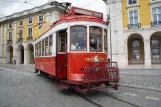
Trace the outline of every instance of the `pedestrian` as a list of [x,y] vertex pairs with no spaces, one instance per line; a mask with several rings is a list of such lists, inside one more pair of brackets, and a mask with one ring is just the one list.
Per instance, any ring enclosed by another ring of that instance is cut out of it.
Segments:
[[14,66],[16,63],[16,59],[14,59]]

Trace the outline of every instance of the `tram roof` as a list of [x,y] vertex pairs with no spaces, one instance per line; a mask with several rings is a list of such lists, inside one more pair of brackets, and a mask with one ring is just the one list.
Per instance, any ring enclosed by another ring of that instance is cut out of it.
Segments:
[[[103,13],[98,12],[94,11],[81,8],[76,7],[72,7],[70,10],[69,14],[65,14],[61,16],[60,15],[60,20],[57,21],[52,24],[51,27],[38,37],[36,40],[38,39],[47,32],[56,26],[62,23],[70,22],[85,21],[94,22],[101,23],[107,25],[107,22],[103,21]],[[98,15],[96,17],[96,14],[100,14],[99,16],[101,17],[98,17]],[[83,13],[80,12],[83,11]],[[94,13],[96,13],[95,16]],[[91,14],[93,15],[90,15]]]

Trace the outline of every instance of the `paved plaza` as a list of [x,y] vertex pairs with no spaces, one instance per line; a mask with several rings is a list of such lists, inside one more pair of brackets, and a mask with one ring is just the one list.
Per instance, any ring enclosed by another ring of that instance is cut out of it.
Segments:
[[161,103],[161,74],[159,69],[136,69],[134,70],[130,69],[126,70],[124,69],[120,69],[120,85],[119,90],[116,91],[112,89],[107,89],[100,91],[95,91],[90,94],[86,95],[81,95],[71,91],[67,91],[57,88],[55,82],[53,78],[45,77],[39,74],[35,74],[33,65],[18,65],[4,64],[0,64],[0,107],[160,107]]

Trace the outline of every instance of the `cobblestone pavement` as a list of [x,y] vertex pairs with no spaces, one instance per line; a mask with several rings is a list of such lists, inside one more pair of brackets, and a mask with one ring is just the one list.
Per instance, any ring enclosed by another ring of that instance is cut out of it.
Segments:
[[147,89],[156,91],[160,91],[161,93],[161,70],[121,70],[120,73],[121,71],[120,78],[121,78],[120,81],[120,85],[132,87],[139,88]]
[[[85,107],[83,106],[90,107],[94,107],[96,106],[88,102],[74,93],[66,91],[63,91],[56,87],[54,82],[53,79],[46,78],[37,74],[33,74],[34,70],[32,65],[25,66],[17,65],[18,66],[5,64],[2,66],[0,63],[0,67],[2,67],[2,70],[0,70],[0,107]],[[161,79],[159,71],[148,71],[150,73],[140,73],[141,71],[135,70],[137,71],[122,71],[121,69],[120,77],[121,75],[121,79],[120,83],[121,85],[118,91],[114,91],[113,89],[108,89],[101,91],[107,94],[103,94],[99,92],[94,92],[86,96],[90,99],[104,107],[160,107],[161,103],[161,92],[159,91],[161,83]],[[146,72],[147,71],[142,71],[142,72]]]

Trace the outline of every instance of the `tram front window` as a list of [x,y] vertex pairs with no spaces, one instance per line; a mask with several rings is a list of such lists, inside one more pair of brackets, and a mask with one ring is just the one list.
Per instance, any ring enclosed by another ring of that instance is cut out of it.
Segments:
[[85,51],[86,49],[86,44],[87,38],[86,40],[87,36],[86,31],[86,27],[82,26],[73,26],[75,27],[71,27],[71,50],[73,51],[78,50],[82,51],[81,50]]
[[102,52],[102,29],[98,27],[93,26],[91,27],[90,27],[89,31],[90,29],[90,51],[97,51]]

